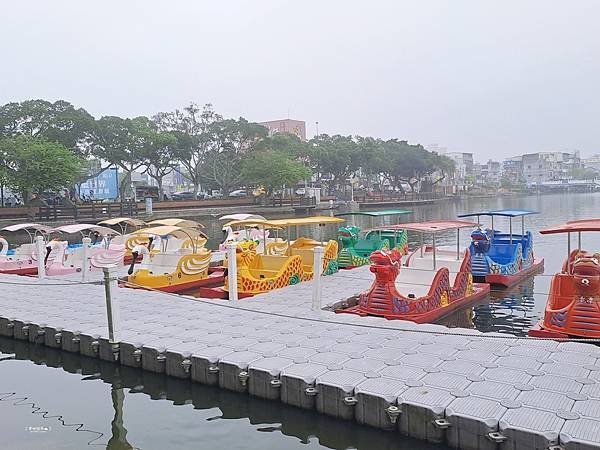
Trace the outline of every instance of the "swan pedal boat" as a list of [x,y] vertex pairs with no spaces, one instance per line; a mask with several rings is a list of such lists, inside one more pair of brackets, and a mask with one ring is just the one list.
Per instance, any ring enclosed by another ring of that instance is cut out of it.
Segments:
[[[524,220],[527,215],[540,214],[536,211],[504,209],[503,210],[483,211],[459,215],[460,218],[476,217],[478,223],[481,216],[491,217],[491,228],[484,230],[480,227],[471,234],[472,241],[470,247],[472,271],[475,280],[505,287],[509,287],[517,283],[526,277],[543,270],[544,260],[535,258],[533,248],[533,237],[531,231],[525,231]],[[494,228],[494,217],[504,217],[509,219],[509,233],[502,233]],[[521,217],[521,234],[513,234],[513,219]]]
[[392,319],[408,320],[418,323],[429,323],[439,320],[460,309],[470,305],[486,297],[491,290],[488,284],[474,283],[471,271],[471,261],[469,249],[461,251],[458,244],[456,252],[438,248],[435,244],[435,235],[456,229],[457,237],[461,228],[471,228],[477,224],[465,221],[445,221],[443,222],[427,222],[397,225],[405,230],[434,235],[432,247],[421,246],[407,256],[405,265],[402,266],[402,253],[396,249],[383,249],[373,252],[370,256],[371,264],[370,271],[375,274],[375,279],[370,289],[360,294],[357,305],[335,311],[339,313],[347,313],[363,316],[376,316]]
[[[120,285],[132,288],[151,289],[174,293],[180,293],[192,291],[201,287],[208,287],[222,285],[224,281],[224,269],[210,266],[212,256],[211,251],[198,244],[206,241],[207,237],[196,227],[186,227],[167,225],[160,225],[142,229],[132,233],[159,238],[162,242],[166,242],[170,239],[177,239],[183,243],[175,251],[162,251],[154,253],[145,245],[137,245],[132,250],[132,260],[127,276],[120,280]],[[141,255],[140,267],[135,271],[135,265]]]
[[102,220],[97,225],[113,228],[120,232],[120,235],[112,237],[110,244],[113,249],[123,248],[125,252],[124,257],[124,265],[130,264],[131,260],[131,250],[134,246],[148,244],[148,237],[138,236],[133,236],[132,232],[137,230],[147,225],[144,221],[139,219],[127,217],[119,217]]
[[[404,255],[408,252],[408,242],[406,230],[400,229],[391,229],[385,226],[377,229],[365,230],[363,238],[360,237],[361,229],[354,225],[340,227],[338,231],[338,240],[341,245],[338,256],[338,264],[339,268],[349,269],[360,266],[370,264],[369,256],[373,251],[380,250],[384,248],[395,248]],[[372,227],[373,219],[378,217],[393,216],[399,216],[413,213],[408,210],[384,210],[377,211],[351,212],[336,214],[336,217],[350,216],[354,222],[354,216],[365,216],[370,218]]]
[[[236,249],[237,280],[238,296],[243,298],[312,279],[314,270],[314,248],[318,246],[324,246],[323,265],[320,270],[322,274],[327,275],[337,272],[337,263],[338,243],[334,239],[326,242],[303,237],[298,237],[293,242],[290,238],[290,227],[296,227],[296,237],[299,236],[299,227],[304,226],[318,226],[320,233],[322,225],[331,224],[339,224],[345,220],[327,216],[270,220],[245,220],[241,225],[255,227],[266,237],[268,230],[276,230],[287,229],[287,240],[278,239],[273,242],[268,242],[262,253],[258,253],[258,243],[254,240],[238,241]],[[230,279],[226,276],[223,288],[199,289],[198,295],[210,298],[228,298],[229,285]],[[234,221],[225,225],[234,226],[241,224]],[[227,259],[224,266],[228,266]]]
[[79,234],[83,237],[102,237],[99,245],[93,245],[87,248],[87,262],[83,262],[84,252],[83,244],[77,247],[71,248],[66,240],[58,238],[49,241],[46,247],[45,263],[46,267],[46,274],[50,276],[65,275],[83,271],[97,271],[109,266],[118,267],[123,265],[124,247],[119,245],[112,246],[111,242],[114,237],[119,237],[120,233],[111,228],[95,224],[83,224],[66,225],[57,227],[50,232],[61,235],[68,234]]
[[[600,219],[588,219],[586,220],[570,221],[560,225],[541,230],[540,234],[567,234],[567,257],[563,264],[561,271],[555,274],[552,278],[543,320],[538,323],[528,332],[528,336],[566,340],[573,338],[600,338],[600,253],[591,253],[582,249],[581,236],[582,232],[600,232]],[[577,234],[577,248],[571,251],[571,234]]]
[[9,246],[8,242],[4,237],[0,236],[0,273],[5,274],[28,275],[36,275],[38,271],[38,258],[35,240],[36,236],[42,235],[47,242],[47,237],[53,228],[37,223],[23,223],[5,227],[0,230],[4,232],[23,232],[27,233],[30,239],[29,243],[22,244],[9,253]]

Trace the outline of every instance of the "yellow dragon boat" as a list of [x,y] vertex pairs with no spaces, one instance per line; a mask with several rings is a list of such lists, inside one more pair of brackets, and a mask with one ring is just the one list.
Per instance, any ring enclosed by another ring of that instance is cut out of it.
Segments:
[[[264,254],[257,253],[257,242],[250,240],[238,242],[236,253],[238,294],[241,296],[253,295],[312,279],[314,271],[314,248],[318,246],[324,246],[323,266],[319,269],[325,275],[337,272],[337,262],[338,244],[336,240],[329,240],[325,242],[321,239],[323,226],[329,224],[337,224],[345,220],[329,216],[322,217],[299,218],[276,220],[250,220],[228,222],[227,226],[237,226],[254,227],[262,231],[266,236],[267,230],[286,230],[287,240],[277,239],[273,242],[267,243]],[[299,226],[319,226],[319,241],[299,236]],[[295,241],[290,240],[290,227],[296,227],[296,237]],[[204,289],[201,294],[213,297],[222,297],[215,291],[213,296]],[[226,276],[223,291],[229,291],[229,277]]]

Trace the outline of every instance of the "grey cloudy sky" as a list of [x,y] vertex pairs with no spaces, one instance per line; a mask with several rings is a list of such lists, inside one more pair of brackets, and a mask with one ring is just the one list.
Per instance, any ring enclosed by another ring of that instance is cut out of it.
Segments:
[[183,106],[190,101],[213,104],[221,114],[258,121],[289,117],[305,120],[311,136],[317,120],[321,132],[403,138],[416,143],[441,145],[451,151],[472,151],[480,161],[531,151],[578,149],[585,155],[599,151],[600,81],[600,1],[592,0],[468,0],[356,1],[310,0],[296,1],[104,0],[95,2],[76,0],[21,0],[4,2],[0,26],[2,61],[0,68],[0,103],[34,98],[65,99],[95,115],[143,116]]

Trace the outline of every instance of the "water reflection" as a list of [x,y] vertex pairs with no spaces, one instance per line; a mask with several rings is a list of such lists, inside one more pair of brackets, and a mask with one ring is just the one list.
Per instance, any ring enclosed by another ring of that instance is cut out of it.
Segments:
[[[223,447],[256,449],[261,448],[308,448],[407,450],[448,450],[443,446],[434,445],[403,437],[396,432],[387,432],[331,418],[281,404],[165,376],[122,366],[25,342],[0,337],[0,353],[9,354],[14,353],[17,361],[31,361],[35,364],[60,369],[67,373],[79,375],[87,387],[82,401],[94,409],[86,412],[93,415],[92,423],[85,423],[86,428],[106,431],[104,438],[96,441],[92,445],[102,444],[107,450],[215,448]],[[88,383],[100,381],[109,386],[113,414],[102,417],[104,399],[96,396]],[[48,395],[54,395],[62,399],[69,398],[73,384],[73,376],[65,374],[62,389],[50,384],[44,387]],[[50,448],[83,448],[66,446],[64,441],[45,443]],[[187,405],[192,407],[175,408],[162,402],[148,400],[168,400],[173,405]],[[3,377],[0,386],[20,381]],[[8,364],[13,361],[1,361],[0,372]],[[29,373],[26,365],[19,371],[19,375]],[[250,436],[245,430],[247,422],[252,426]],[[198,412],[203,412],[202,420],[198,420]],[[146,394],[142,400],[140,393]],[[62,439],[71,439],[63,435]]]
[[540,320],[540,314],[536,311],[534,294],[535,278],[531,277],[509,289],[499,290],[493,290],[490,295],[490,301],[477,305],[473,308],[474,312],[474,324],[476,329],[485,332],[494,332],[507,333],[519,336],[526,336],[529,329]]

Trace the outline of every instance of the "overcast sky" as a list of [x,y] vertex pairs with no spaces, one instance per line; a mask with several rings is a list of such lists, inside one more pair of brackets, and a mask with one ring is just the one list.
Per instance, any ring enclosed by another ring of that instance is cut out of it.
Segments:
[[516,0],[366,1],[303,0],[299,1],[104,0],[93,2],[77,0],[22,0],[5,2],[0,20],[0,103],[34,98],[65,99],[95,115],[150,115],[184,106],[191,101],[213,104],[222,115],[258,121],[289,117],[306,121],[310,137],[318,120],[320,132],[402,138],[425,145],[436,143],[450,151],[473,152],[477,160],[497,159],[525,152],[580,149],[583,155],[599,152],[600,86],[600,1]]

